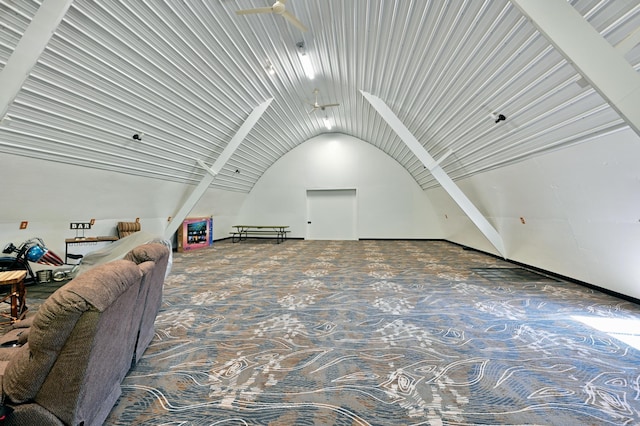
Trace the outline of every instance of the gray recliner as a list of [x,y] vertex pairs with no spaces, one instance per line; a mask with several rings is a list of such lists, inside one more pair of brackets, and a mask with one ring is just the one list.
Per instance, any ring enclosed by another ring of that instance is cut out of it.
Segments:
[[0,349],[0,370],[4,403],[12,412],[5,420],[5,424],[28,425],[101,425],[121,394],[120,384],[130,368],[139,323],[135,320],[139,312],[137,304],[143,273],[138,265],[128,260],[117,260],[107,264],[99,265],[60,288],[43,303],[33,317],[30,328],[11,330],[19,341],[27,336],[23,346]]

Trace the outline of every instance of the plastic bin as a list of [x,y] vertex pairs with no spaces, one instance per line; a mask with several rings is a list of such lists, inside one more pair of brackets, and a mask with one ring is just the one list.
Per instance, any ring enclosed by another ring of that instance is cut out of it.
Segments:
[[36,272],[36,275],[38,283],[47,283],[51,281],[52,277],[52,270],[41,270]]

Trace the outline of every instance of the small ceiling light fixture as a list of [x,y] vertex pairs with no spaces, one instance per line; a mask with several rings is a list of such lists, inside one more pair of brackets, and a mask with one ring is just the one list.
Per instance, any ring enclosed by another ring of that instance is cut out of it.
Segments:
[[298,55],[299,53],[301,63],[306,76],[312,81],[315,77],[315,73],[312,66],[309,56],[306,51],[304,41],[296,43],[298,50]]
[[324,122],[324,124],[327,130],[331,130],[332,129],[332,125],[331,122],[327,116],[325,116],[323,120]]
[[270,62],[267,62],[265,68],[269,75],[275,75],[275,69],[273,66]]
[[132,137],[134,140],[141,141],[144,135],[143,131],[138,133],[135,133]]

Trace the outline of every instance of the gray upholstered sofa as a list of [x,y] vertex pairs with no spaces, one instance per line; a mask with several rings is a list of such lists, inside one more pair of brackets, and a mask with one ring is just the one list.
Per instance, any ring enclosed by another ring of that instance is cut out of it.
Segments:
[[[153,325],[161,303],[164,278],[170,251],[164,244],[151,243],[134,248],[124,258],[96,266],[75,278],[52,294],[27,321],[20,322],[0,340],[5,345],[0,348],[0,377],[4,399],[4,407],[7,411],[5,423],[20,425],[101,425],[108,415],[121,393],[120,385],[133,363],[137,362],[154,335]],[[16,346],[6,344],[15,341]]]

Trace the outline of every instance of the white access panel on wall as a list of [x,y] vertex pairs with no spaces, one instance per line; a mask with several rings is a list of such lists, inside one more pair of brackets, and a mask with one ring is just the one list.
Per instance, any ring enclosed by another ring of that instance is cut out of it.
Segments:
[[313,240],[357,240],[357,210],[356,189],[337,189],[335,190],[307,190],[307,228],[306,239]]

